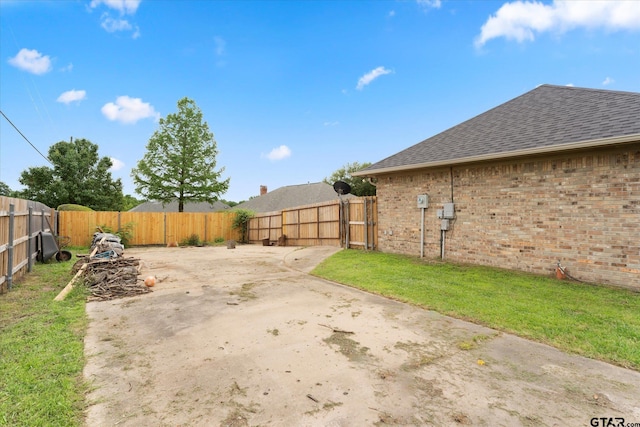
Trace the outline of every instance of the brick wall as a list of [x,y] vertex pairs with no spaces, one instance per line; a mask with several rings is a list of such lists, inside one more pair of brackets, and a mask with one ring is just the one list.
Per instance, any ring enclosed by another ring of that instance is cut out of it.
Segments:
[[457,215],[445,237],[445,258],[454,261],[495,266],[553,276],[558,260],[571,276],[584,281],[630,287],[640,290],[640,142],[618,148],[498,162],[461,165],[379,176],[377,184],[379,250],[420,256],[420,237],[421,209],[417,208],[416,195],[427,193],[431,200],[425,212],[424,256],[428,258],[440,257],[441,252],[440,222],[435,212],[453,199]]

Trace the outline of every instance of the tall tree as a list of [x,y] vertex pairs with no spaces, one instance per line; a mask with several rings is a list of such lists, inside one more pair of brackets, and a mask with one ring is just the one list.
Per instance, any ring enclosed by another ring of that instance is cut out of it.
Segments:
[[349,163],[334,172],[330,177],[324,179],[323,181],[331,185],[337,181],[343,181],[351,186],[351,194],[358,196],[372,196],[376,195],[376,187],[368,181],[370,180],[360,177],[353,177],[351,173],[364,169],[372,164],[367,162],[361,164],[357,162]]
[[0,182],[0,196],[6,196],[10,197],[12,193],[12,191],[9,186],[5,183],[1,181]]
[[85,139],[77,139],[68,142],[61,141],[51,146],[48,152],[48,157],[54,168],[44,166],[30,168],[22,172],[19,182],[27,188],[17,193],[20,197],[38,201],[52,207],[56,207],[62,204],[76,204],[86,206],[99,211],[121,210],[123,200],[122,183],[120,179],[113,179],[109,170],[113,164],[109,157],[99,157],[98,146]]
[[131,210],[133,208],[143,203],[145,201],[136,199],[134,196],[127,194],[123,196],[123,206],[122,210],[125,211]]
[[185,97],[177,102],[178,112],[160,119],[158,128],[151,137],[146,147],[147,152],[132,171],[132,175],[137,192],[149,200],[156,200],[166,204],[176,200],[179,212],[183,212],[185,202],[207,202],[212,204],[228,190],[230,178],[219,180],[224,168],[216,171],[217,144],[202,113],[193,100]]

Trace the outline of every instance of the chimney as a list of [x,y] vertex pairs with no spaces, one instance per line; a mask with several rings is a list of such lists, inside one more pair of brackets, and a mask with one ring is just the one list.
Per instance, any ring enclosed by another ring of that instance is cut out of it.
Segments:
[[260,196],[265,195],[267,192],[267,186],[263,185],[261,185],[260,188]]

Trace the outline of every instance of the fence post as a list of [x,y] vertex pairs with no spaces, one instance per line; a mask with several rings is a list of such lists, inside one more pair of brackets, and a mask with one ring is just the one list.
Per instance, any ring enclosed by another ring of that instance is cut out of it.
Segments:
[[363,209],[364,213],[363,217],[364,221],[364,247],[366,252],[369,248],[368,241],[368,225],[367,210],[368,208],[367,203],[367,199],[365,196],[363,199]]
[[296,212],[297,212],[296,219],[297,217],[297,238],[300,239],[301,239],[301,231],[300,233],[301,226],[301,222],[300,209],[298,208]]
[[41,209],[41,226],[40,231],[44,232],[45,230],[45,223],[44,225],[45,219],[45,213],[44,209]]
[[28,268],[28,272],[32,272],[32,264],[33,266],[32,257],[33,250],[32,243],[32,225],[33,211],[33,207],[29,205],[28,210],[28,239],[27,250]]
[[346,248],[349,249],[350,247],[350,218],[351,220],[350,211],[350,203],[348,199],[345,201],[346,207],[346,212],[345,216],[346,222],[345,220],[346,228]]
[[14,218],[15,220],[14,204],[10,204],[9,215],[8,245],[8,251],[7,282],[8,290],[12,290],[13,260],[13,252]]
[[377,225],[375,220],[376,219],[377,201],[377,200],[375,196],[371,197],[371,204],[370,202],[371,210],[371,237],[372,235],[371,248],[372,250],[376,250],[376,246],[375,245],[377,237]]
[[344,238],[343,225],[344,218],[343,207],[343,203],[341,198],[339,198],[338,211],[338,232],[339,236],[340,246],[344,248],[344,241],[343,236]]
[[316,207],[316,233],[317,243],[315,244],[321,245],[320,234],[320,206]]
[[208,216],[205,212],[204,219],[204,243],[208,242],[207,241],[207,230]]

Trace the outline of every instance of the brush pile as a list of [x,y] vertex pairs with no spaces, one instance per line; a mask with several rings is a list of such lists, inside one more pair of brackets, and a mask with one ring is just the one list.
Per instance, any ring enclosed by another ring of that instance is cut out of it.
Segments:
[[139,260],[135,258],[130,258],[118,257],[116,258],[100,258],[82,259],[78,261],[74,267],[74,271],[78,271],[86,262],[82,276],[85,284],[91,292],[90,301],[101,301],[144,294],[152,291],[144,285],[142,281],[138,279],[139,271]]

